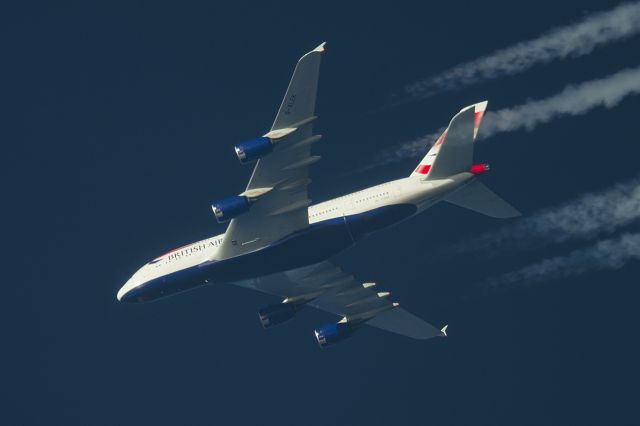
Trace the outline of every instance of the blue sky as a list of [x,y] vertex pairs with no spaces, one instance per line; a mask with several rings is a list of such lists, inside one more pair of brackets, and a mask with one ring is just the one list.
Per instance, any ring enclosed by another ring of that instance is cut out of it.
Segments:
[[[209,210],[210,201],[242,191],[251,171],[233,156],[233,143],[263,134],[270,126],[297,58],[323,41],[328,41],[320,79],[317,131],[325,136],[315,150],[324,157],[313,170],[312,198],[318,201],[409,174],[420,158],[406,158],[356,173],[383,152],[443,127],[461,107],[487,98],[492,112],[555,96],[568,85],[602,78],[639,65],[640,35],[610,43],[583,55],[536,65],[520,73],[479,82],[392,107],[405,87],[460,65],[615,6],[613,2],[461,2],[393,2],[386,5],[296,2],[217,4],[211,2],[29,3],[2,7],[0,31],[0,93],[4,243],[2,386],[0,424],[128,425],[293,424],[575,425],[636,423],[638,263],[633,258],[621,267],[494,287],[483,282],[548,258],[563,256],[596,243],[602,236],[494,251],[445,254],[450,247],[502,229],[503,223],[446,204],[373,236],[338,256],[338,262],[361,279],[378,281],[411,311],[435,324],[449,323],[450,339],[418,342],[365,327],[346,343],[326,351],[318,349],[311,331],[333,317],[309,309],[287,324],[265,332],[257,320],[256,310],[274,300],[234,286],[210,287],[152,304],[119,305],[114,297],[119,287],[144,262],[167,250],[223,231]],[[611,108],[594,107],[580,116],[563,116],[532,128],[497,133],[478,142],[476,158],[493,166],[484,182],[528,215],[638,176],[638,96],[630,95]],[[639,230],[632,220],[605,238]]]

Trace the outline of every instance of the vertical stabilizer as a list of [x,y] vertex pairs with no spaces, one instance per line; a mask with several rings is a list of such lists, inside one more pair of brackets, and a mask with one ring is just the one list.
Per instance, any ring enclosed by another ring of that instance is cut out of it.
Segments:
[[469,171],[473,161],[473,143],[475,139],[488,102],[484,101],[464,108],[454,116],[447,128],[438,139],[414,171],[411,176],[417,176],[423,179],[439,179],[454,175],[458,173]]

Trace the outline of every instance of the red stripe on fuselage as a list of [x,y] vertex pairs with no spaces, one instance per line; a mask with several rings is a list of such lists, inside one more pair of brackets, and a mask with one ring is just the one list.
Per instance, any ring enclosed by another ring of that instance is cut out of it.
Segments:
[[172,250],[161,255],[154,259],[155,260],[157,260],[169,254],[173,253],[191,245],[192,244],[189,244],[182,246],[178,248]]

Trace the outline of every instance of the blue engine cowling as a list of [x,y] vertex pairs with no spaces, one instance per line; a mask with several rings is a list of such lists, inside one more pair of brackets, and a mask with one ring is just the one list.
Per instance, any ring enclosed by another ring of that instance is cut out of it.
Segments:
[[278,304],[274,304],[266,306],[258,311],[259,318],[262,325],[265,329],[285,322],[294,317],[297,310],[295,305],[292,303],[282,303]]
[[211,205],[214,215],[219,223],[223,223],[248,211],[250,207],[250,202],[248,198],[244,196],[238,195],[225,198],[215,202]]
[[269,138],[265,137],[261,137],[253,139],[237,144],[234,148],[238,158],[242,164],[246,164],[265,156],[273,150],[273,144]]
[[324,325],[314,330],[315,336],[320,347],[323,348],[334,344],[346,339],[352,335],[354,328],[351,324],[339,322],[339,323]]

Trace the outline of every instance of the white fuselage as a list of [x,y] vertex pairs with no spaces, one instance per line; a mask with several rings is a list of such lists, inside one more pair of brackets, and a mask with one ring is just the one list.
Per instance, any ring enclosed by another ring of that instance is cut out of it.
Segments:
[[[437,180],[423,180],[418,177],[410,177],[387,182],[320,203],[308,207],[309,227],[338,218],[358,218],[370,212],[380,211],[393,206],[415,206],[409,216],[422,212],[448,195],[471,181],[474,175],[470,173],[461,173],[445,179]],[[140,268],[118,292],[118,300],[130,291],[141,286],[150,281],[169,276],[217,258],[217,252],[224,238],[223,233],[173,250],[154,259]],[[393,224],[405,219],[407,216],[393,221]],[[364,232],[371,232],[380,228]]]

